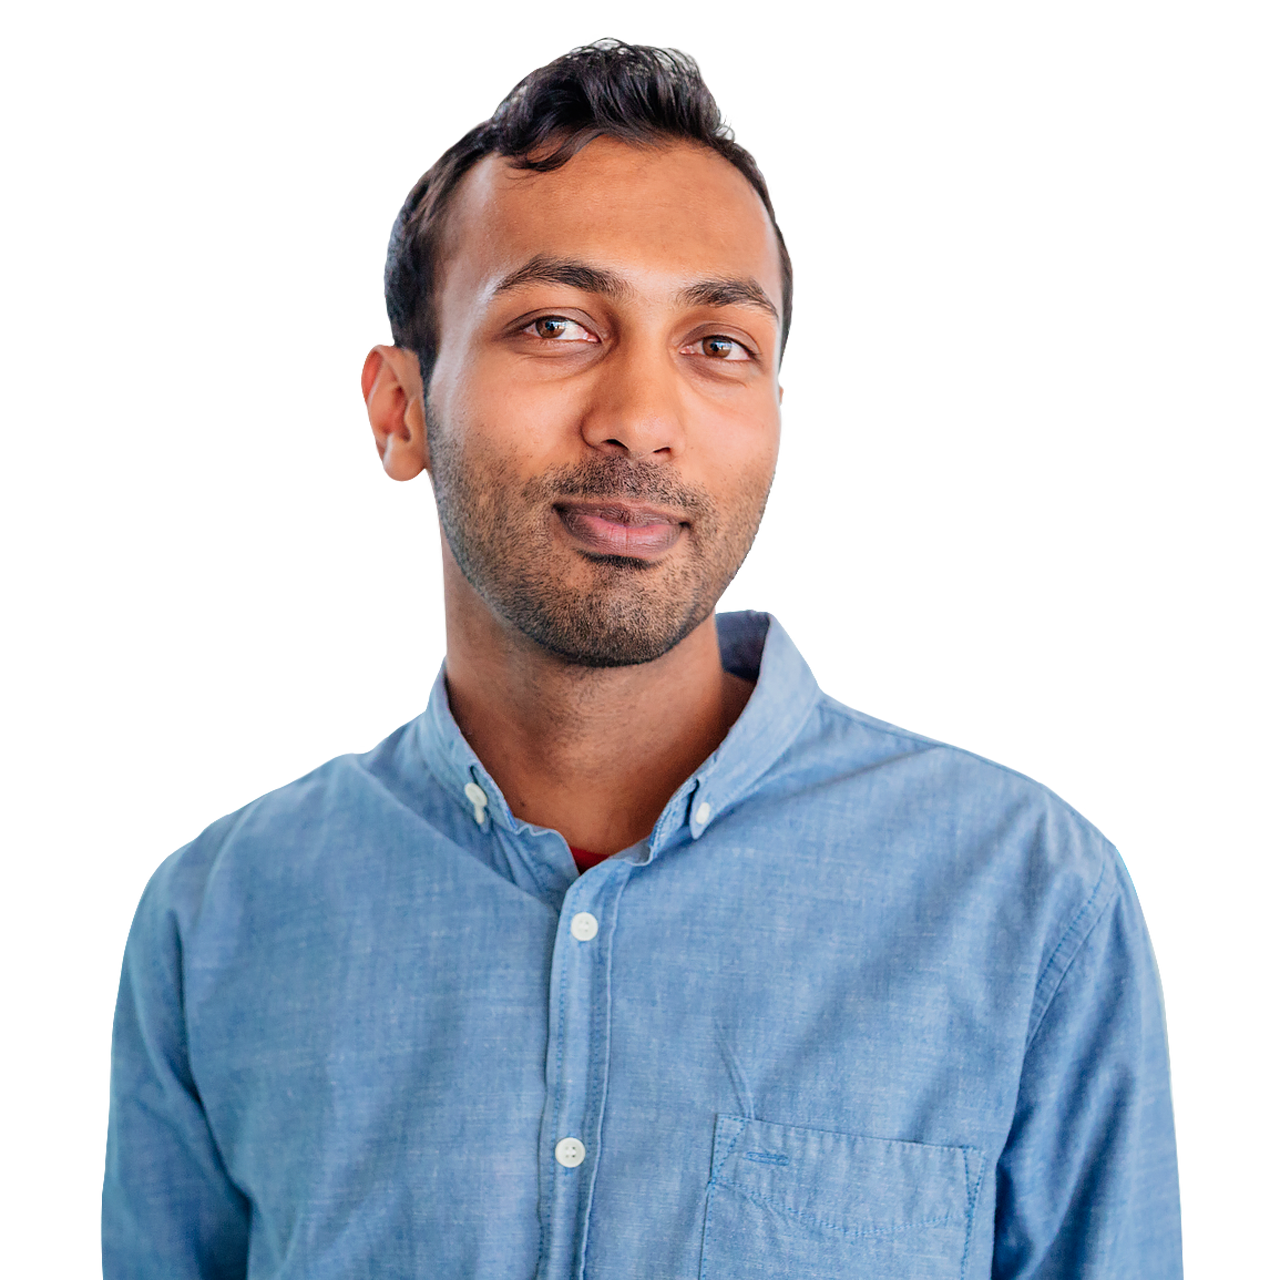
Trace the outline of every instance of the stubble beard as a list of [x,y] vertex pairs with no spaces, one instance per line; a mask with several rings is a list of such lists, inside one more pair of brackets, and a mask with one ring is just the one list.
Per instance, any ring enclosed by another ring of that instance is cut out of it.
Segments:
[[[510,459],[491,458],[483,465],[427,410],[427,430],[437,508],[446,541],[463,576],[499,617],[564,663],[593,669],[649,663],[671,650],[708,617],[749,551],[761,520],[773,474],[752,476],[718,501],[705,488],[681,483],[669,465],[604,454],[520,482]],[[679,545],[657,563],[620,556],[588,556],[567,547],[555,532],[555,501],[579,499],[631,499],[681,513],[687,523]]]

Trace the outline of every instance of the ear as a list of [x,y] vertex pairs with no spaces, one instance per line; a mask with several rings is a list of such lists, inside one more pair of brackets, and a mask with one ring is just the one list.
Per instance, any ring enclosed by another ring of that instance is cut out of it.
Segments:
[[412,479],[429,466],[425,426],[425,414],[419,362],[416,354],[402,348],[380,345],[370,350],[363,367],[361,381],[363,395],[376,444],[384,469],[391,478],[403,481]]

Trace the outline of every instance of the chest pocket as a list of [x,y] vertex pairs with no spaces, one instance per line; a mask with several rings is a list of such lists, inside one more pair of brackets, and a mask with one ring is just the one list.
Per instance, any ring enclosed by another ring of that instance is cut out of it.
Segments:
[[883,1140],[721,1115],[717,1117],[711,1180],[708,1185],[700,1278],[711,1280],[963,1280],[973,1214],[984,1159],[978,1149]]

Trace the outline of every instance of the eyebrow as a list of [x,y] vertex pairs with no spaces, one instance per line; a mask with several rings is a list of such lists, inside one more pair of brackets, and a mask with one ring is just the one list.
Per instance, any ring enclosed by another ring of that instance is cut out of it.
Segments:
[[[618,299],[634,292],[628,282],[616,273],[574,259],[556,258],[539,254],[503,277],[494,290],[495,297],[529,284],[557,284]],[[714,307],[748,306],[763,311],[776,321],[779,313],[762,286],[753,278],[718,277],[696,282],[681,289],[677,297],[684,305]]]
[[777,321],[778,312],[762,286],[753,278],[718,278],[695,283],[681,290],[680,299],[688,305],[716,307],[746,306],[762,310]]
[[494,297],[528,284],[557,284],[610,297],[620,297],[632,291],[622,278],[614,273],[576,260],[556,258],[538,254],[504,277],[494,289]]

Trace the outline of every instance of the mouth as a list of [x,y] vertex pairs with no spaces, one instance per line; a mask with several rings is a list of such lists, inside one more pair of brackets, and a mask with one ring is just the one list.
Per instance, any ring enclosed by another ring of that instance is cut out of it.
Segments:
[[578,547],[593,556],[614,556],[644,560],[656,560],[678,542],[687,526],[686,522],[671,514],[652,507],[624,502],[563,502],[555,504],[554,509],[562,525]]

